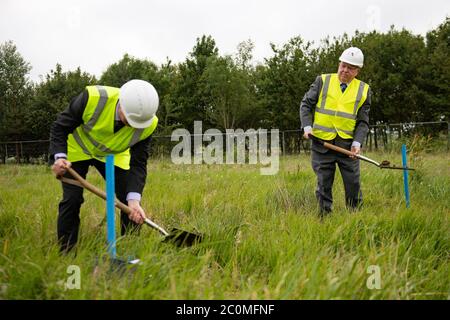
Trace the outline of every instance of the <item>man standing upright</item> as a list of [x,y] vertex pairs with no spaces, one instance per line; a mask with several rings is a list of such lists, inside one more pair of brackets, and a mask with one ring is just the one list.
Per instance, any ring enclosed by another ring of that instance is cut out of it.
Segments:
[[[360,153],[361,148],[369,129],[369,113],[371,101],[371,92],[369,85],[355,78],[363,66],[364,58],[362,51],[355,47],[350,47],[343,52],[339,59],[340,61],[337,73],[318,76],[302,100],[300,108],[300,116],[305,139],[309,139],[310,134],[327,142],[352,151],[355,155]],[[312,140],[312,166],[317,178],[316,196],[319,202],[321,216],[328,214],[332,211],[332,188],[335,174],[336,164],[338,164],[344,183],[346,205],[350,208],[356,208],[362,204],[362,194],[360,188],[360,173],[359,160],[351,158],[326,148],[318,142]]]

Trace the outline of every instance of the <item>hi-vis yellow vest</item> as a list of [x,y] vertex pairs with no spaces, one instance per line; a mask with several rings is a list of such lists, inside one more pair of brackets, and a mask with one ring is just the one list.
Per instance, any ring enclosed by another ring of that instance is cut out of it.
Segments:
[[127,171],[130,167],[130,153],[129,148],[138,142],[144,140],[152,134],[156,127],[159,119],[155,116],[150,126],[144,129],[137,129],[127,126],[123,127],[114,134],[114,129],[116,105],[119,98],[119,88],[103,86],[86,86],[89,96],[82,118],[84,123],[76,128],[73,133],[68,136],[68,160],[72,162],[93,159],[93,158],[105,162],[105,156],[109,154],[115,154],[115,165]]
[[356,123],[356,116],[359,109],[367,98],[369,86],[365,83],[355,78],[351,82],[342,94],[340,86],[340,82],[337,74],[322,74],[323,86],[315,110],[313,128],[313,135],[324,140],[332,140],[338,135],[342,138],[352,140]]

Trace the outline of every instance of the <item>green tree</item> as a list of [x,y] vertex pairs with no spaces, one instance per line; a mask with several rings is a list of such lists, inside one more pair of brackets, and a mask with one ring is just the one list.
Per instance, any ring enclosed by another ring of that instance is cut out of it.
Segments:
[[148,60],[135,58],[125,53],[121,60],[109,66],[102,75],[100,79],[100,84],[104,85],[116,87],[121,87],[125,83],[130,80],[135,79],[140,79],[148,81],[154,85],[155,80],[157,77],[158,67],[152,62]]
[[180,78],[178,73],[178,69],[176,65],[172,65],[171,61],[167,60],[165,64],[162,65],[158,72],[158,92],[160,99],[160,103],[157,114],[159,119],[159,126],[158,133],[164,135],[170,135],[173,129],[181,126],[182,120],[181,122],[180,116],[183,108],[176,102],[176,97],[175,95]]
[[31,67],[29,63],[25,61],[12,41],[8,41],[0,45],[0,141],[25,139],[28,131],[24,118],[30,103],[30,99],[32,92],[32,84],[27,77]]
[[256,84],[257,80],[257,69],[252,62],[253,56],[254,43],[249,39],[238,44],[234,61],[239,80],[242,84],[241,85],[244,90],[240,93],[244,100],[240,116],[239,127],[244,129],[265,127],[264,125],[265,111],[264,106],[258,98],[257,93],[258,88]]
[[249,71],[253,69],[253,67],[252,63],[253,55],[254,43],[250,40],[252,39],[248,39],[248,40],[240,42],[237,47],[237,54],[236,52],[235,62],[238,68]]
[[[344,50],[352,45],[351,41],[346,33],[342,34],[344,35],[338,37],[334,37],[331,39],[327,36],[326,38],[321,40],[318,48],[312,50],[312,55],[314,59],[309,61],[311,65],[310,64],[311,71],[317,75],[328,73],[336,73],[338,68],[339,62],[339,58]],[[355,32],[358,34],[358,31]]]
[[197,38],[196,44],[193,48],[185,62],[179,65],[179,79],[175,94],[176,96],[174,102],[182,108],[181,115],[181,120],[184,127],[192,130],[194,121],[203,119],[205,128],[210,127],[211,123],[207,119],[207,108],[210,103],[211,98],[208,92],[202,89],[204,78],[202,79],[203,74],[207,66],[207,62],[210,57],[218,57],[218,50],[214,39],[210,36],[203,35],[201,38]]
[[294,37],[281,47],[276,47],[273,43],[271,46],[274,53],[272,57],[265,59],[265,65],[257,68],[256,82],[257,86],[258,98],[265,109],[266,125],[275,128],[282,130],[294,129],[300,127],[299,113],[299,108],[301,100],[316,76],[316,70],[311,67],[317,60],[317,50],[313,50],[310,42],[305,43],[300,37]]
[[382,34],[377,32],[365,33],[357,33],[352,40],[352,44],[361,48],[365,54],[365,63],[359,78],[371,86],[373,93],[372,100],[371,123],[394,123],[421,120],[420,111],[423,99],[423,92],[420,88],[420,68],[425,62],[425,44],[423,38],[404,29],[398,31],[392,26],[388,33]]
[[96,83],[96,78],[88,73],[81,71],[79,67],[74,71],[63,72],[60,64],[57,64],[55,70],[51,70],[49,74],[46,75],[45,80],[36,86],[32,104],[26,118],[26,122],[31,131],[30,135],[32,139],[48,139],[51,125],[56,118],[57,114],[66,108],[71,100],[83,91],[87,85],[92,85]]
[[158,93],[159,99],[159,106],[157,114],[159,119],[158,134],[168,134],[173,127],[177,126],[177,122],[181,107],[174,102],[174,97],[173,92],[175,89],[175,83],[177,79],[177,68],[173,66],[169,58],[166,63],[159,67],[154,63],[148,60],[135,58],[125,54],[121,60],[109,66],[100,79],[100,84],[117,87],[121,87],[126,82],[133,79],[140,79],[148,81],[154,86]]
[[426,60],[421,68],[422,76],[421,88],[425,91],[422,107],[419,111],[422,119],[428,121],[432,120],[436,121],[441,120],[450,121],[450,29],[450,19],[447,17],[444,22],[435,29],[427,33],[426,38]]
[[206,109],[206,115],[209,122],[215,126],[223,129],[236,128],[245,128],[251,126],[251,120],[255,119],[255,106],[253,97],[249,83],[249,76],[246,69],[239,68],[230,56],[220,57],[213,56],[208,59],[207,66],[201,78],[202,87],[202,91],[210,96],[210,101]]

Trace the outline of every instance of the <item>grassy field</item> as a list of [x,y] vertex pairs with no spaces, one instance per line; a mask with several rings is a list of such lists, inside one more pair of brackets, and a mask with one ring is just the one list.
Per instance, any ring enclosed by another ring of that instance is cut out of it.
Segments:
[[[405,209],[402,172],[395,170],[382,170],[362,162],[362,182],[365,205],[358,213],[345,210],[342,180],[338,173],[334,188],[334,214],[330,217],[320,221],[314,194],[315,180],[308,155],[281,157],[279,174],[272,176],[261,176],[257,165],[173,165],[167,160],[153,160],[149,162],[149,175],[143,198],[143,207],[153,215],[153,219],[168,228],[175,226],[204,233],[208,238],[196,247],[180,249],[160,242],[162,236],[145,226],[139,236],[129,236],[118,239],[117,250],[121,257],[139,257],[143,263],[133,272],[129,271],[122,275],[108,271],[108,261],[101,258],[106,252],[106,226],[102,224],[106,203],[87,191],[81,213],[80,243],[76,255],[59,256],[56,241],[57,205],[61,196],[60,184],[46,166],[0,165],[0,299],[450,299],[449,253],[450,249],[450,170],[448,153],[414,156],[410,165],[419,169],[410,175],[411,208]],[[71,274],[67,268],[72,265],[78,266],[81,272],[80,289],[67,289],[66,284]],[[388,159],[397,164],[401,164],[399,155],[374,153],[368,155],[378,160]],[[381,289],[368,288],[374,267],[379,271]],[[90,182],[103,188],[104,182],[93,167],[87,177]]]

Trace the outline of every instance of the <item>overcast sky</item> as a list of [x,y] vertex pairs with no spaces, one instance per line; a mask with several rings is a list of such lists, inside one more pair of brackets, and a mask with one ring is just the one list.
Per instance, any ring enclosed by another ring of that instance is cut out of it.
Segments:
[[65,72],[80,66],[82,70],[99,76],[111,64],[118,61],[126,52],[138,58],[147,58],[158,64],[165,62],[167,56],[174,62],[183,61],[195,44],[196,38],[204,34],[211,35],[215,40],[221,54],[234,54],[239,42],[250,39],[255,43],[254,62],[262,62],[263,58],[271,56],[270,42],[280,45],[298,34],[307,40],[318,42],[328,35],[339,36],[345,32],[352,35],[356,29],[363,31],[379,30],[386,31],[393,24],[399,29],[404,27],[414,33],[423,35],[444,21],[446,16],[450,16],[450,0],[414,0],[410,1],[378,0],[367,1],[355,0],[328,1],[324,0],[299,1],[289,0],[268,1],[264,0],[151,0],[106,1],[0,0],[0,44],[11,39],[22,55],[33,67],[30,76],[35,81],[39,80],[39,75],[46,75],[59,61]]

